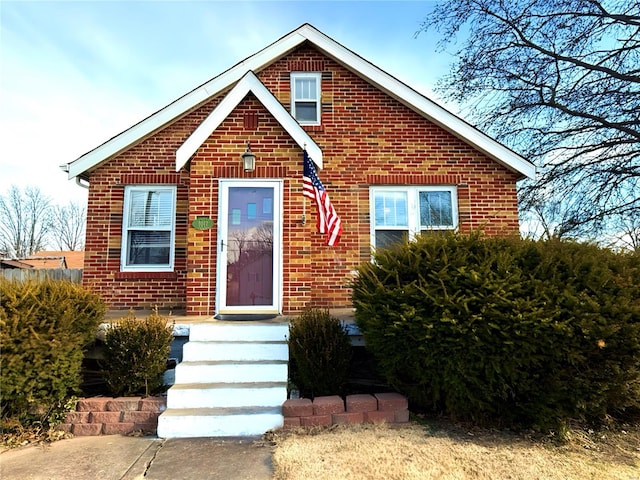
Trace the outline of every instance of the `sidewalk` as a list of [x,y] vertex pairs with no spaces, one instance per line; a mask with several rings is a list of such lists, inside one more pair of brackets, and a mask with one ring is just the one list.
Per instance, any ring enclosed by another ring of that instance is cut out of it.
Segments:
[[59,441],[43,446],[29,446],[0,453],[0,479],[5,480],[157,480],[237,480],[267,480],[272,478],[271,447],[258,438],[234,438],[160,439],[156,437],[133,437],[112,435],[110,436],[80,437]]

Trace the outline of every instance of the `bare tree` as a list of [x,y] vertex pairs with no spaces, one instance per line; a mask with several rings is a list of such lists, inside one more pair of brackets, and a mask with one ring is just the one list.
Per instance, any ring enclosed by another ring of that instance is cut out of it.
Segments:
[[624,215],[626,216],[616,218],[613,222],[612,234],[611,235],[610,247],[624,251],[640,254],[640,211],[633,215]]
[[47,237],[52,227],[50,201],[37,187],[26,187],[23,193],[17,186],[12,186],[6,195],[0,197],[0,247],[5,256],[17,258],[25,257],[45,248],[47,241]]
[[84,240],[86,213],[86,207],[78,202],[70,202],[64,206],[55,205],[52,210],[53,218],[52,218],[54,227],[52,230],[51,235],[54,245],[61,250],[82,250],[84,245]]
[[563,218],[562,231],[571,236],[589,236],[611,228],[611,219],[634,215],[640,210],[640,4],[637,0],[458,0],[454,2],[442,1],[422,24],[419,32],[435,29],[443,34],[442,49],[454,43],[461,32],[465,34],[450,73],[441,80],[438,90],[461,105],[464,114],[485,131],[537,164],[539,172],[537,181],[525,183],[521,189],[522,207],[533,209],[551,191]]

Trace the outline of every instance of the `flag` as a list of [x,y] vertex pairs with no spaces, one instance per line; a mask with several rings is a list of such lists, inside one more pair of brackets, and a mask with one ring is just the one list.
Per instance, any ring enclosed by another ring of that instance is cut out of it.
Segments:
[[326,245],[333,246],[337,244],[342,233],[342,226],[341,221],[330,201],[329,197],[317,174],[315,167],[305,149],[303,152],[303,195],[314,200],[317,208],[317,231],[326,235]]

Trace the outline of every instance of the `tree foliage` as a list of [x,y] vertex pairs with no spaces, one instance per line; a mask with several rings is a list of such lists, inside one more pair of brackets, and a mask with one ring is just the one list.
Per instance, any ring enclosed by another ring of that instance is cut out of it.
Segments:
[[38,188],[28,187],[23,191],[13,185],[9,190],[7,195],[0,197],[0,246],[4,255],[19,258],[25,257],[43,249],[46,245],[46,238],[52,227],[50,208],[50,199],[43,195]]
[[539,204],[555,200],[562,209],[556,216],[555,234],[559,236],[591,234],[609,226],[612,218],[629,216],[640,209],[640,3],[636,0],[460,0],[455,2],[439,2],[431,16],[424,21],[419,32],[435,29],[443,34],[442,49],[456,42],[458,36],[465,38],[458,48],[452,70],[439,83],[439,91],[460,104],[478,127],[533,161],[539,168],[538,180],[525,185],[522,190],[523,208],[541,208]]
[[50,246],[62,250],[81,250],[84,245],[84,230],[86,215],[86,208],[78,203],[71,202],[63,206],[55,204],[36,187],[31,186],[21,189],[14,185],[9,188],[6,194],[0,196],[0,257],[19,258],[27,257]]

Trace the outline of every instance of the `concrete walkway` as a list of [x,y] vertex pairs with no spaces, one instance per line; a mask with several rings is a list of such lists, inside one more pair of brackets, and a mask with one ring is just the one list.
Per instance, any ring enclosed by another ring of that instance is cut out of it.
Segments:
[[81,480],[93,479],[110,480],[192,480],[196,479],[227,480],[266,480],[272,478],[271,447],[258,438],[234,438],[160,439],[156,437],[113,436],[78,437],[55,442],[44,446],[29,446],[0,452],[0,479],[5,480]]

